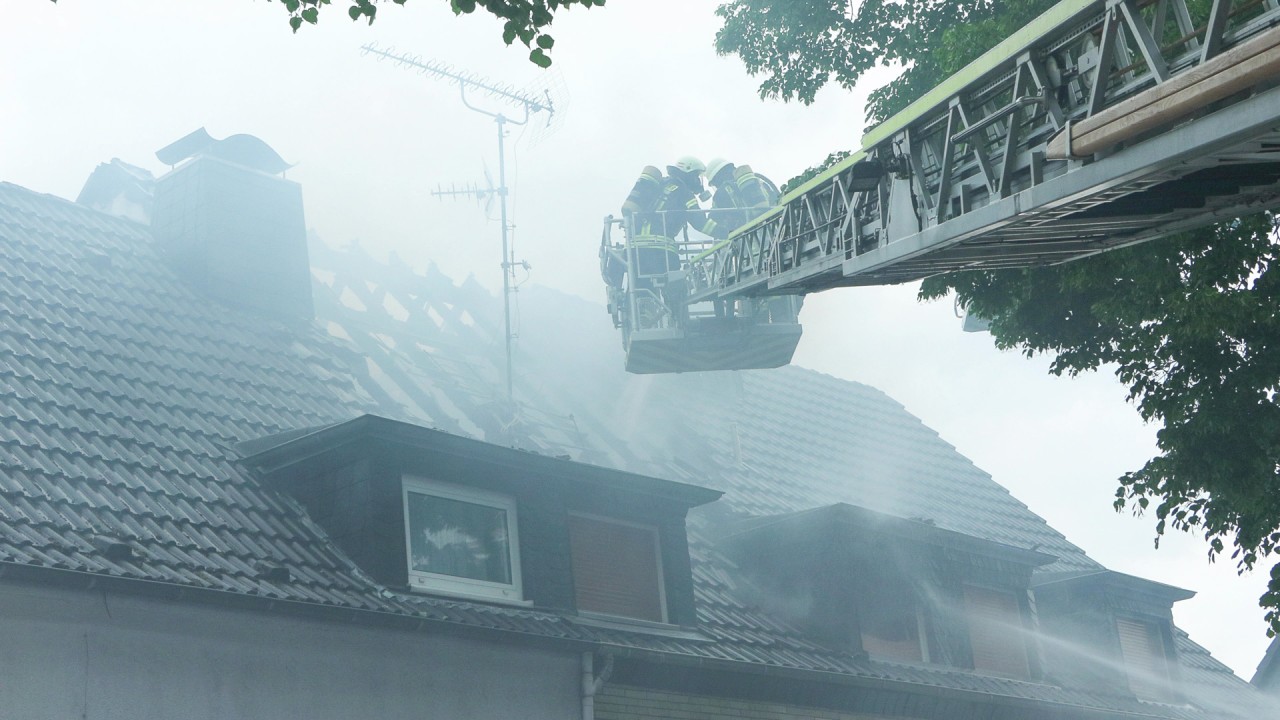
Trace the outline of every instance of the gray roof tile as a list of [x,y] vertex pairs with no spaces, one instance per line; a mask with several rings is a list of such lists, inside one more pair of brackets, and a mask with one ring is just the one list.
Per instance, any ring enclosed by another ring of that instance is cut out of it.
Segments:
[[[942,668],[880,663],[825,649],[747,603],[732,566],[698,536],[713,514],[773,514],[847,501],[906,516],[925,516],[945,528],[1056,555],[1055,571],[1098,566],[890,398],[872,388],[796,368],[689,377],[636,378],[623,374],[615,338],[599,308],[543,293],[524,309],[528,326],[583,328],[573,349],[531,333],[520,345],[519,416],[505,417],[499,390],[501,326],[492,300],[474,281],[458,285],[433,270],[422,276],[378,263],[358,252],[317,251],[316,306],[324,321],[292,329],[214,306],[180,283],[159,257],[146,228],[10,185],[0,186],[0,310],[7,318],[0,330],[0,557],[14,562],[304,602],[403,614],[425,619],[610,644],[694,657],[783,666],[1125,711],[1149,711],[1132,700]],[[261,487],[236,461],[235,443],[297,428],[336,422],[370,411],[499,443],[725,489],[725,500],[690,517],[701,641],[580,625],[555,613],[403,594],[378,587],[333,546],[293,502]],[[1230,696],[1242,684],[1189,640],[1179,637],[1189,676]],[[112,536],[137,548],[134,559],[109,560],[90,542],[96,536]],[[263,563],[289,569],[288,582],[261,578]],[[1163,709],[1163,717],[1201,717],[1193,709]],[[342,305],[343,290],[359,299],[363,311]],[[350,342],[329,336],[326,324],[342,327]]]

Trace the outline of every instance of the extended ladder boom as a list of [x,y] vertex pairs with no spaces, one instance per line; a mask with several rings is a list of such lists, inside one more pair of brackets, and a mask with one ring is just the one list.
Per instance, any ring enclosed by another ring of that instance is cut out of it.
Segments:
[[1195,17],[1183,0],[1065,0],[865,136],[859,152],[784,196],[780,207],[738,230],[728,239],[687,259],[685,302],[813,292],[833,287],[904,282],[954,270],[1011,268],[1062,262],[1280,204],[1280,26],[1280,0],[1214,0],[1206,18]]

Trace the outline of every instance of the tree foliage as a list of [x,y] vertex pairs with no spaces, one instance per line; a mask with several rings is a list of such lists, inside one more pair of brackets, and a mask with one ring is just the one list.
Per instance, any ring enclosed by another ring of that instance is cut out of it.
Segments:
[[[471,14],[479,7],[503,21],[503,41],[510,46],[517,38],[530,49],[529,60],[541,67],[548,67],[552,62],[548,52],[554,46],[554,38],[546,32],[556,11],[575,5],[587,7],[604,5],[606,0],[448,0],[455,14]],[[278,0],[287,12],[290,26],[295,33],[305,24],[317,24],[322,10],[334,3],[330,0]],[[375,20],[380,3],[406,4],[407,0],[342,0],[347,7],[347,14],[353,22],[364,19],[370,24]]]
[[[1158,454],[1139,469],[1121,476],[1114,507],[1145,511],[1154,506],[1157,537],[1169,528],[1201,532],[1208,543],[1211,560],[1233,545],[1230,557],[1245,569],[1280,546],[1280,404],[1275,394],[1280,381],[1280,270],[1275,218],[1262,214],[1061,266],[1024,271],[956,273],[928,279],[921,288],[921,298],[940,298],[954,292],[970,311],[990,319],[997,346],[1019,349],[1027,355],[1052,353],[1051,373],[1071,375],[1111,365],[1144,419],[1164,425],[1157,435]],[[1280,601],[1280,564],[1273,564],[1271,585],[1261,601],[1275,628]]]
[[[1120,478],[1114,507],[1155,514],[1157,539],[1170,528],[1198,532],[1206,538],[1210,561],[1229,551],[1240,569],[1250,568],[1280,547],[1280,302],[1280,244],[1275,216],[1260,214],[1059,266],[1031,270],[959,272],[930,278],[921,285],[922,300],[954,294],[970,311],[989,319],[997,347],[1053,356],[1051,372],[1062,375],[1112,367],[1144,420],[1160,424],[1156,457]],[[901,65],[907,69],[895,80],[870,96],[868,123],[885,119],[1051,5],[1051,0],[907,0],[903,4],[866,0],[851,14],[848,3],[831,0],[729,0],[718,11],[724,22],[716,40],[719,52],[739,55],[750,73],[762,76],[760,95],[809,103],[829,81],[848,88],[873,67]],[[1261,600],[1273,633],[1280,630],[1280,563],[1272,563],[1269,587]],[[800,178],[809,177],[843,156],[838,152]]]
[[[547,53],[554,45],[554,38],[546,32],[557,10],[575,5],[588,6],[604,6],[605,0],[448,0],[455,14],[470,14],[479,7],[503,21],[503,41],[509,45],[518,39],[530,49],[529,60],[541,67],[548,67],[552,61]],[[288,13],[290,25],[295,32],[305,23],[317,24],[321,8],[331,4],[331,0],[279,0]],[[353,20],[366,19],[370,24],[376,18],[379,0],[344,0],[349,3],[346,14]],[[388,0],[402,6],[408,0]]]
[[839,0],[727,0],[716,11],[724,22],[715,40],[718,53],[739,56],[750,74],[761,76],[760,96],[811,103],[820,89],[832,81],[849,90],[868,71],[878,67],[905,67],[904,72],[892,83],[873,92],[868,106],[868,123],[882,121],[929,89],[941,78],[971,60],[1052,4],[1049,0],[1016,0],[965,2],[954,0],[865,0],[860,4]]

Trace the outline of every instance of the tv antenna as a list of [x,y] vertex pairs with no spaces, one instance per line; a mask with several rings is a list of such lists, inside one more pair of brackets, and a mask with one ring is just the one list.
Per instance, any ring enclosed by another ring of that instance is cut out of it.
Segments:
[[[542,97],[518,90],[510,86],[496,84],[474,74],[460,71],[446,64],[407,53],[397,53],[393,48],[383,49],[373,44],[367,44],[361,47],[364,54],[371,54],[426,75],[458,83],[462,103],[469,109],[492,118],[497,128],[498,163],[499,173],[498,186],[481,189],[476,187],[443,189],[436,190],[432,194],[438,197],[471,197],[482,199],[496,194],[499,199],[501,228],[506,368],[505,373],[507,395],[509,400],[513,399],[511,303],[516,266],[528,269],[528,263],[515,262],[510,242],[507,209],[508,192],[505,170],[505,137],[507,124],[525,125],[535,113],[546,112],[548,127],[554,114],[554,107],[549,92],[544,92]],[[514,120],[503,113],[487,110],[473,105],[468,98],[468,91],[483,94],[520,108],[523,112],[521,120]]]

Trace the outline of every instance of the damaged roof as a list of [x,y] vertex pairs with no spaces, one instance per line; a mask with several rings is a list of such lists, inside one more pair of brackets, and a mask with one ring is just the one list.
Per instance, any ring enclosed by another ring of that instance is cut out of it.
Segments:
[[[873,661],[819,647],[745,601],[731,564],[717,555],[699,531],[719,518],[794,512],[846,502],[1056,558],[1045,572],[1097,571],[1100,567],[897,403],[874,388],[798,368],[687,376],[636,377],[622,373],[621,352],[605,312],[592,304],[546,291],[525,292],[514,407],[501,395],[501,328],[495,300],[473,281],[457,284],[434,270],[422,276],[351,250],[312,249],[317,322],[292,326],[214,305],[185,285],[161,259],[147,227],[9,184],[0,184],[0,378],[0,558],[6,565],[152,583],[215,595],[267,599],[613,646],[626,651],[826,673],[851,682],[888,682],[1144,716],[1204,718],[1202,711],[957,670]],[[550,612],[408,594],[382,587],[347,559],[291,498],[264,488],[243,461],[245,442],[349,421],[361,414],[373,414],[511,447],[725,491],[723,500],[694,511],[689,521],[699,625],[698,633],[647,633],[600,627]],[[1230,694],[1248,687],[1187,638],[1178,636],[1188,681]],[[553,329],[575,327],[575,344],[566,345]]]

